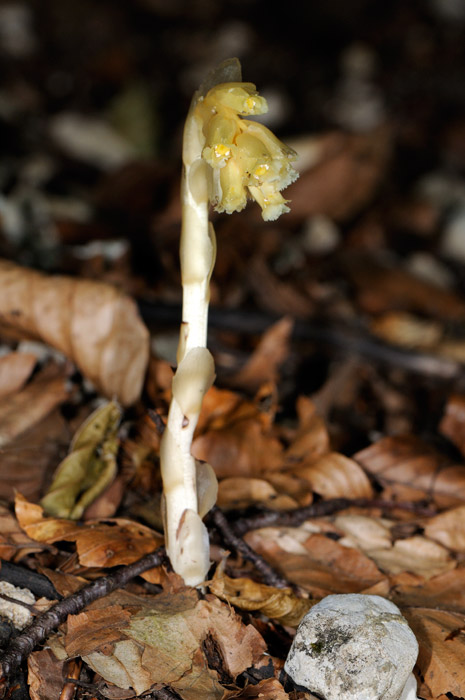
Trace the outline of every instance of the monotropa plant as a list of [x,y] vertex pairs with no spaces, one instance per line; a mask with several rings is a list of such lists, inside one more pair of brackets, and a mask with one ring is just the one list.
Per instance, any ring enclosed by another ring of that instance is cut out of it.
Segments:
[[242,82],[240,63],[236,58],[222,63],[207,79],[193,98],[185,125],[183,138],[182,225],[180,253],[183,300],[182,320],[177,357],[177,368],[172,385],[172,398],[161,446],[160,456],[164,495],[164,514],[166,549],[174,570],[183,577],[186,584],[196,586],[205,580],[210,565],[208,533],[202,519],[214,504],[217,496],[217,480],[212,467],[195,459],[191,453],[191,445],[204,395],[213,383],[215,375],[213,358],[206,346],[210,279],[215,261],[216,245],[213,227],[209,220],[210,204],[216,211],[230,213],[242,210],[251,196],[260,205],[264,221],[274,220],[290,209],[280,192],[298,177],[291,163],[296,157],[295,152],[282,143],[262,124],[244,117],[267,113],[267,101],[258,94],[254,84]]

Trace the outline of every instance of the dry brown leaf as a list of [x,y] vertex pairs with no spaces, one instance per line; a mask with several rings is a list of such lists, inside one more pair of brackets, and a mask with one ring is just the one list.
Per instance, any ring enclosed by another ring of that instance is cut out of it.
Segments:
[[33,353],[12,352],[0,358],[0,398],[13,393],[20,391],[28,379],[37,362],[37,358]]
[[4,506],[0,505],[0,559],[11,561],[18,560],[30,553],[42,549],[41,545],[30,538],[22,531],[17,520],[11,512]]
[[195,591],[159,595],[153,598],[141,597],[122,591],[117,591],[91,605],[85,612],[68,618],[68,631],[62,643],[68,656],[82,655],[85,661],[105,679],[121,688],[133,688],[138,695],[158,683],[168,684],[185,700],[193,700],[200,697],[221,698],[223,693],[216,671],[209,669],[204,650],[210,642],[221,660],[222,669],[233,679],[260,659],[266,649],[264,641],[252,625],[245,626],[231,608],[210,595],[199,601]]
[[459,395],[450,395],[447,401],[444,415],[440,423],[439,428],[440,432],[452,441],[465,457],[465,396]]
[[111,285],[89,280],[80,280],[62,276],[47,276],[0,259],[0,285],[2,289],[0,300],[0,316],[2,328],[22,331],[51,345],[73,360],[81,371],[109,398],[116,398],[124,405],[130,405],[138,399],[141,390],[149,355],[149,334],[138,314],[135,302]]
[[436,543],[421,536],[415,536],[398,540],[388,549],[374,549],[366,552],[376,563],[381,570],[390,573],[410,572],[422,577],[428,579],[455,568],[456,564],[447,550]]
[[62,540],[75,542],[80,564],[87,567],[110,567],[131,563],[158,548],[163,543],[163,538],[151,529],[133,521],[118,518],[101,522],[88,521],[84,525],[75,523],[69,520],[54,518],[47,518],[43,516],[43,510],[39,505],[30,503],[19,494],[16,498],[16,514],[20,525],[27,534],[34,540],[46,543],[51,543]]
[[49,648],[34,652],[28,656],[28,681],[31,700],[51,700],[51,698],[59,698],[64,684],[65,668],[66,662],[57,659]]
[[372,498],[373,490],[366,474],[356,462],[339,453],[331,452],[306,465],[300,466],[292,470],[293,474],[308,481],[315,492],[326,498],[348,497],[353,498]]
[[443,331],[442,325],[437,321],[421,319],[405,312],[389,312],[377,318],[372,322],[370,327],[372,332],[377,336],[390,343],[407,348],[414,348],[422,350],[429,350],[437,346],[441,338]]
[[392,545],[391,527],[394,522],[382,518],[378,518],[355,514],[342,514],[337,516],[333,519],[333,523],[339,531],[345,533],[345,537],[338,542],[360,549],[365,552],[377,548],[390,548]]
[[[226,691],[224,697],[223,695],[224,700],[252,700],[257,697],[261,700],[289,700],[289,696],[285,691],[280,682],[275,678],[267,678],[256,684],[251,684],[242,690]],[[310,700],[310,695],[306,697]]]
[[218,492],[217,503],[221,508],[230,509],[244,508],[256,504],[260,504],[268,508],[276,510],[285,510],[295,508],[299,505],[298,502],[285,493],[279,493],[269,481],[264,479],[241,477],[230,477],[220,481],[218,485]]
[[220,565],[216,570],[213,579],[209,584],[210,591],[223,600],[241,609],[249,611],[258,611],[262,614],[275,620],[280,624],[292,627],[297,627],[304,616],[316,601],[297,597],[290,588],[280,589],[259,583],[247,578],[231,578],[225,575]]
[[71,391],[66,382],[66,371],[61,368],[51,365],[43,370],[23,389],[12,396],[5,397],[0,402],[0,447],[7,445],[12,440],[37,424],[57,407],[68,399]]
[[289,318],[283,318],[268,329],[263,335],[256,348],[242,369],[228,379],[228,385],[253,393],[257,391],[261,386],[267,382],[275,383],[278,378],[279,367],[287,357],[289,350],[289,342],[293,326],[293,320]]
[[69,444],[70,437],[68,424],[64,419],[58,407],[45,418],[13,440],[2,450],[2,457],[0,461],[0,496],[8,500],[14,500],[15,491],[19,491],[32,501],[38,500],[42,494],[49,475],[53,469],[63,456]]
[[435,698],[441,694],[450,694],[455,697],[461,698],[465,697],[465,616],[460,614],[446,611],[422,608],[407,608],[402,611],[414,633],[419,643],[419,655],[417,663],[423,682],[419,684],[418,692],[421,697],[423,690],[430,693]]
[[302,528],[264,528],[248,533],[245,537],[246,542],[291,581],[301,586],[315,597],[323,597],[331,593],[350,593],[361,592],[379,582],[385,578],[372,560],[358,550],[344,546],[326,536],[319,534],[310,535]]
[[290,466],[297,466],[304,460],[308,463],[328,453],[330,448],[328,431],[322,418],[318,415],[315,405],[311,400],[304,396],[299,396],[296,407],[299,422],[297,431],[289,447],[286,452],[286,463]]
[[298,180],[289,187],[286,194],[292,202],[291,218],[306,218],[313,214],[326,214],[333,219],[340,220],[352,216],[359,211],[361,207],[369,201],[384,174],[390,158],[392,139],[391,128],[382,126],[372,131],[361,134],[344,134],[340,132],[332,132],[320,138],[320,150],[318,162],[310,169],[303,172]]
[[372,257],[362,256],[354,256],[346,260],[348,271],[359,292],[359,303],[363,310],[369,313],[379,313],[397,310],[402,310],[421,313],[427,317],[437,318],[441,323],[445,320],[463,320],[465,316],[465,302],[455,293],[437,286],[418,277],[406,270],[399,267],[388,267],[380,263]]
[[427,521],[424,528],[425,534],[432,539],[453,550],[459,552],[465,552],[465,506],[460,506],[437,515]]
[[456,568],[427,580],[420,578],[416,575],[404,572],[400,574],[390,576],[393,600],[400,606],[412,606],[435,607],[465,613],[465,568],[459,564]]
[[334,525],[347,534],[339,543],[355,546],[375,561],[379,568],[387,573],[396,573],[408,571],[426,579],[436,576],[456,567],[456,563],[452,558],[448,550],[427,538],[419,535],[396,540],[393,544],[390,526],[394,525],[392,521],[364,516],[348,514],[337,516],[334,520]]
[[402,500],[422,500],[426,498],[431,499],[441,508],[456,506],[465,503],[465,465],[448,465],[445,458],[415,436],[396,436],[383,438],[355,455],[354,459],[368,472],[374,475],[388,491],[389,496]]
[[[193,442],[192,453],[196,458],[210,463],[219,478],[243,476],[258,476],[279,469],[283,463],[283,445],[274,435],[273,424],[276,402],[276,391],[274,385],[264,385],[258,393],[254,401],[242,400],[236,393],[215,390],[207,392],[199,423],[199,428]],[[206,418],[206,410],[212,408],[212,414]],[[261,407],[266,404],[266,411]]]
[[258,306],[276,315],[283,316],[291,316],[295,318],[308,318],[315,309],[314,301],[308,296],[297,289],[295,283],[283,282],[273,273],[262,255],[257,255],[248,262],[246,269],[247,283],[253,293]]

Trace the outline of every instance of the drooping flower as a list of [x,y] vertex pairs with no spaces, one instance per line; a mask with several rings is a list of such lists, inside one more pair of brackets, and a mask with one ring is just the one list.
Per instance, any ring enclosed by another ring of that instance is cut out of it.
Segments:
[[279,141],[269,129],[262,124],[242,117],[266,113],[268,108],[265,98],[259,96],[254,85],[250,83],[222,83],[211,88],[204,97],[198,99],[196,110],[203,124],[205,142],[201,156],[210,167],[210,200],[217,211],[230,213],[242,210],[246,205],[248,193],[260,205],[264,221],[276,220],[281,214],[288,211],[287,202],[280,193],[299,176],[290,163],[297,157],[294,151]]

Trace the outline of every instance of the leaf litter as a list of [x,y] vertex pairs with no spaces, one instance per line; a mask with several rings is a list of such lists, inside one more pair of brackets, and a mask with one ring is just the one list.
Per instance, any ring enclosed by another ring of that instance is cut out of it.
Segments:
[[[388,8],[386,28],[365,17],[367,36],[378,36],[391,74],[380,60],[378,87],[400,110],[380,123],[348,128],[336,111],[347,63],[328,63],[328,72],[341,78],[322,94],[322,74],[305,99],[309,112],[290,128],[297,133],[321,121],[323,131],[295,138],[302,175],[289,191],[292,211],[283,222],[262,224],[250,209],[227,221],[217,218],[218,262],[212,285],[211,344],[218,368],[218,382],[206,396],[194,441],[195,456],[212,464],[219,480],[219,503],[234,536],[235,523],[249,522],[244,542],[280,574],[288,587],[270,586],[259,559],[235,549],[209,521],[213,565],[203,590],[187,589],[166,564],[147,571],[125,586],[64,617],[43,648],[32,652],[20,680],[33,699],[103,697],[249,698],[308,700],[312,695],[294,687],[280,672],[297,624],[307,609],[328,593],[365,592],[386,596],[398,604],[417,635],[421,651],[415,670],[423,700],[464,697],[465,563],[465,429],[463,246],[454,234],[463,208],[463,139],[458,101],[445,110],[426,80],[427,108],[422,113],[421,71],[458,67],[453,53],[440,51],[441,31],[429,18],[427,27],[415,9],[402,19]],[[98,7],[89,25],[85,11],[49,23],[55,50],[81,65],[81,36],[85,45],[95,26],[106,27],[116,43],[90,54],[85,83],[76,69],[74,104],[67,104],[68,65],[59,76],[43,54],[40,71],[49,71],[46,90],[33,65],[15,63],[20,87],[2,81],[2,130],[7,129],[9,148],[2,173],[0,296],[0,555],[18,578],[27,573],[45,576],[65,600],[90,583],[153,552],[163,543],[158,449],[170,396],[172,367],[154,351],[169,347],[179,312],[178,234],[180,214],[177,165],[162,161],[155,132],[130,133],[121,114],[127,95],[135,95],[145,125],[164,130],[160,143],[176,142],[164,121],[180,128],[186,97],[177,95],[168,70],[155,77],[150,66],[170,64],[172,49],[150,37],[139,57],[141,85],[132,84],[135,57],[126,33],[136,30],[129,5],[120,15]],[[205,24],[212,9],[207,1],[197,18],[175,19],[154,3],[139,3],[138,13],[178,32],[172,47],[185,43],[192,72],[203,72]],[[300,74],[293,53],[251,35],[247,38],[259,56],[257,82],[269,80],[269,66],[286,60],[290,75]],[[155,86],[171,97],[168,117],[143,98]],[[405,65],[419,75],[419,96],[405,102]],[[134,160],[143,134],[153,160]],[[46,154],[40,127],[47,123],[54,149]],[[408,49],[400,48],[403,22],[410,26]],[[23,114],[37,125],[26,136]],[[275,516],[272,526],[259,525],[263,515]],[[149,30],[137,22],[136,41]],[[183,72],[178,85],[189,85],[191,77]],[[333,110],[329,123],[319,103]],[[144,50],[158,55],[145,65]],[[144,321],[131,297],[138,297]],[[310,82],[316,69],[306,63]],[[41,611],[54,602],[41,600]]]

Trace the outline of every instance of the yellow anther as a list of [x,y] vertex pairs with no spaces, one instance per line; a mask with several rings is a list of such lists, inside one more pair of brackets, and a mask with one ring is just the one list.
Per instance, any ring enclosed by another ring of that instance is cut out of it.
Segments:
[[266,163],[259,165],[255,170],[253,174],[255,178],[259,179],[265,176],[269,170],[269,165]]
[[214,148],[215,155],[219,158],[226,158],[230,157],[231,153],[231,148],[228,146],[224,144],[216,144]]

